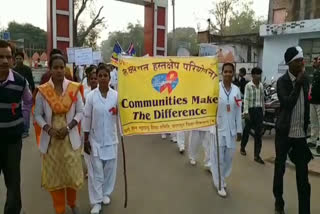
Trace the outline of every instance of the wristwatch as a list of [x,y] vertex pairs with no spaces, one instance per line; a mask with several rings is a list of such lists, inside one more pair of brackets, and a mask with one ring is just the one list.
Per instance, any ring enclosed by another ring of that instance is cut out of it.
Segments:
[[70,131],[71,130],[69,126],[66,127],[68,131],[69,133]]

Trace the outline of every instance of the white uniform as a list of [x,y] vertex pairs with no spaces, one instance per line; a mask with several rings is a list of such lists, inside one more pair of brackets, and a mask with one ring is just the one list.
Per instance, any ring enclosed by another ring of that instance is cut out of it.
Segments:
[[117,122],[117,117],[111,113],[109,109],[116,108],[117,104],[117,92],[110,88],[105,99],[102,96],[98,87],[90,92],[87,96],[84,113],[84,120],[83,129],[85,132],[89,132],[89,139],[91,146],[91,154],[86,156],[86,161],[88,169],[88,180],[89,198],[91,204],[97,204],[103,202],[103,197],[108,196],[112,193],[115,185],[117,164],[117,147],[118,141],[116,120]]
[[[239,100],[241,99],[241,95],[240,91],[238,87],[232,84],[230,92],[228,92],[224,89],[222,81],[220,83],[220,90],[218,110],[218,119],[217,117],[218,132],[220,164],[221,182],[222,187],[226,187],[225,179],[230,175],[232,167],[232,159],[235,151],[236,145],[236,137],[237,133],[242,133],[241,112],[241,105],[240,101],[236,102],[236,99]],[[219,185],[218,160],[217,149],[217,143],[215,139],[213,145],[210,149],[211,168],[214,184],[217,188]],[[214,139],[216,138],[214,135]]]
[[114,90],[118,90],[118,70],[115,68],[110,74],[111,77],[110,84],[114,89]]
[[212,144],[212,139],[211,135],[213,132],[214,130],[212,125],[211,127],[196,129],[198,130],[192,130],[190,134],[191,134],[188,150],[189,158],[192,161],[196,161],[198,157],[199,153],[199,147],[201,143],[203,145],[205,157],[204,158],[204,165],[207,167],[211,166],[210,165],[210,157],[209,153],[210,149],[210,145]]
[[185,132],[183,131],[178,132],[176,133],[177,139],[177,145],[180,151],[184,151],[185,149]]

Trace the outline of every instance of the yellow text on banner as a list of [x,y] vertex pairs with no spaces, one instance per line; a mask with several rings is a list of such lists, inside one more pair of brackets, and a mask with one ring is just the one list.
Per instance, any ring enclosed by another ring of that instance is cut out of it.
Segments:
[[219,82],[217,57],[135,57],[133,58],[122,58],[119,60],[118,85],[119,98],[118,103],[120,115],[121,126],[123,135],[128,135],[151,134],[189,130],[215,125],[219,93]]

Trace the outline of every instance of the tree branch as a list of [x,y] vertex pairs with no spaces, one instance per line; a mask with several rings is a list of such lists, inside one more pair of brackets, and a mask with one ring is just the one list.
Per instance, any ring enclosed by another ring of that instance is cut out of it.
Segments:
[[99,11],[92,21],[88,28],[82,33],[80,34],[82,35],[78,35],[78,42],[79,44],[83,44],[85,40],[86,36],[87,37],[91,30],[92,30],[98,25],[102,24],[105,18],[106,17],[103,17],[99,18],[100,15],[103,8],[103,7],[104,6],[100,7]]

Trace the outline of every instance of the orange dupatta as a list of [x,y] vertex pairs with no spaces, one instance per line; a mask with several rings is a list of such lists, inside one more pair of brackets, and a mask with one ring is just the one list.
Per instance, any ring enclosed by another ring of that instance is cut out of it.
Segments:
[[[68,112],[72,104],[77,101],[77,94],[79,90],[80,92],[83,100],[84,98],[84,90],[82,85],[78,83],[74,82],[70,82],[67,88],[65,95],[61,97],[56,94],[52,85],[47,82],[47,83],[44,84],[39,86],[35,91],[33,96],[34,100],[32,110],[32,114],[34,118],[35,100],[36,95],[39,91],[41,93],[49,104],[52,109],[53,112],[59,114]],[[34,120],[33,124],[35,129],[36,139],[38,147],[39,147],[40,143],[40,137],[42,129],[41,128],[36,122],[36,120]],[[80,122],[78,126],[79,132],[81,131],[81,126]]]

